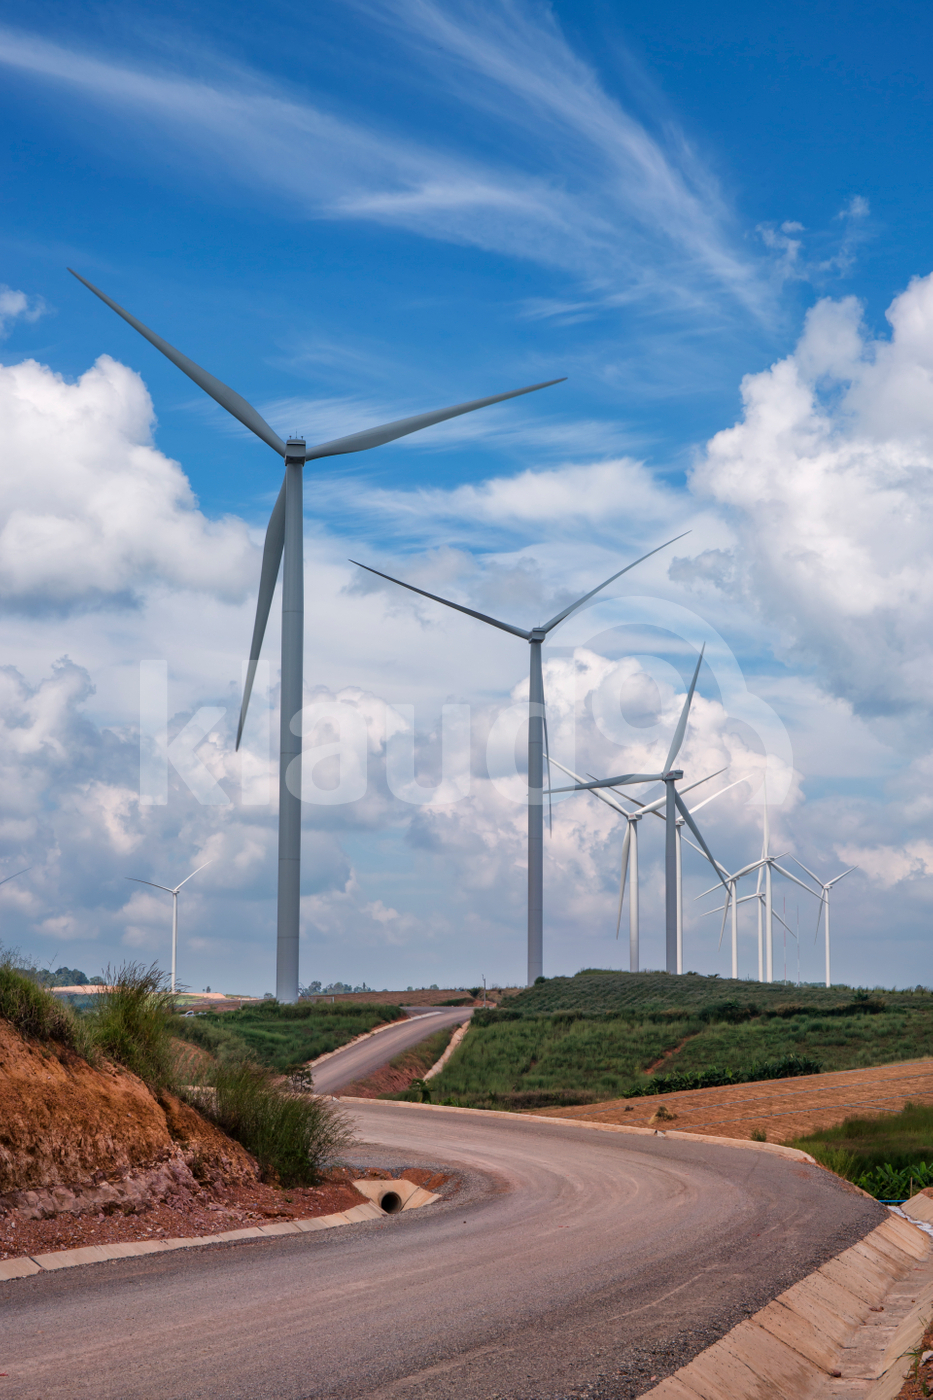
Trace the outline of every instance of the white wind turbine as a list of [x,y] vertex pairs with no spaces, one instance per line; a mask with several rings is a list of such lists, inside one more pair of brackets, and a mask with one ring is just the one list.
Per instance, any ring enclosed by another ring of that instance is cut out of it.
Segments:
[[[622,845],[620,887],[616,937],[619,936],[626,883],[629,865],[631,869],[629,897],[630,972],[639,972],[640,958],[638,844],[638,822],[648,813],[661,816],[660,809],[667,801],[664,796],[649,804],[640,804],[628,794],[620,793],[615,794],[634,804],[636,811],[629,812],[599,788],[590,788],[593,795],[608,805],[626,820],[626,830]],[[586,780],[551,756],[549,762],[580,784],[585,784]],[[680,791],[686,793],[712,779],[724,770],[718,771]]]
[[825,983],[826,987],[831,987],[830,908],[830,891],[832,887],[849,873],[853,872],[858,866],[848,868],[826,883],[822,882],[819,877],[794,856],[795,861],[820,887],[822,892],[818,914],[816,933],[818,938],[820,918],[825,906]]
[[280,568],[283,574],[281,662],[276,997],[282,1002],[295,1002],[298,996],[301,830],[301,778],[302,744],[299,719],[303,704],[304,595],[303,534],[303,477],[305,462],[371,449],[463,414],[562,382],[558,379],[398,420],[308,448],[304,439],[296,437],[284,442],[246,400],[169,344],[72,269],[71,273],[199,386],[209,396],[285,460],[285,478],[268,523],[263,552],[255,621],[236,741],[239,748],[258,661]]
[[135,877],[124,877],[133,882],[142,883],[163,890],[173,895],[172,949],[171,972],[171,992],[176,992],[177,941],[178,927],[178,895],[181,887],[213,861],[208,861],[198,868],[187,877],[177,887],[167,887]]
[[604,588],[648,558],[685,536],[683,534],[666,542],[617,572],[542,625],[531,629],[526,629],[504,622],[395,578],[363,564],[358,566],[377,576],[528,642],[530,647],[528,753],[528,793],[527,798],[528,844],[527,979],[530,986],[543,971],[543,803],[545,792],[543,780],[547,741],[542,659],[542,646],[550,632]]
[[579,782],[572,788],[553,789],[553,792],[593,790],[660,781],[665,783],[664,816],[666,827],[665,850],[665,894],[666,970],[670,973],[678,972],[678,874],[676,821],[678,812],[697,840],[702,853],[718,873],[720,867],[710,852],[704,839],[676,788],[676,782],[683,778],[683,771],[672,767],[682,744],[686,731],[690,709],[705,651],[705,644],[701,648],[692,679],[662,772],[650,774],[631,773],[589,782]]

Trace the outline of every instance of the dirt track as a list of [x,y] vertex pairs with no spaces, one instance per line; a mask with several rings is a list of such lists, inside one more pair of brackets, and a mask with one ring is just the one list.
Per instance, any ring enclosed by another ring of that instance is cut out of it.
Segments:
[[747,1139],[756,1131],[765,1131],[770,1141],[783,1142],[852,1117],[868,1117],[900,1110],[908,1102],[933,1103],[933,1059],[929,1058],[860,1070],[834,1072],[796,1078],[622,1100],[570,1108],[545,1108],[533,1111],[540,1116],[645,1126],[661,1106],[677,1117],[670,1126],[679,1131]]

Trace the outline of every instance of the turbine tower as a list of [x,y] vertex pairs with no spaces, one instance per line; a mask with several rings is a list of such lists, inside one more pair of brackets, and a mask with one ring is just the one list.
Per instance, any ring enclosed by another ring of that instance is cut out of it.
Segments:
[[366,450],[379,446],[447,420],[563,381],[556,379],[384,424],[309,448],[303,439],[291,438],[285,443],[246,400],[173,347],[76,272],[71,273],[188,376],[217,403],[285,459],[285,479],[270,517],[265,539],[253,635],[236,740],[239,748],[262,642],[283,557],[278,864],[276,995],[281,1002],[295,1002],[298,997],[301,813],[301,741],[299,717],[303,702],[304,592],[303,545],[303,468],[307,461]]
[[173,994],[176,990],[177,946],[178,924],[178,897],[180,889],[196,874],[212,862],[208,861],[189,875],[176,887],[165,887],[152,882],[132,877],[124,877],[133,882],[142,883],[169,892],[173,897],[172,949],[171,968],[171,990]]
[[543,774],[546,746],[546,729],[542,661],[542,645],[550,632],[597,593],[645,560],[677,540],[681,535],[656,548],[616,573],[560,612],[544,625],[528,630],[499,620],[404,582],[363,564],[359,567],[424,597],[467,615],[528,642],[530,647],[527,814],[528,830],[528,950],[527,981],[530,986],[543,972]]

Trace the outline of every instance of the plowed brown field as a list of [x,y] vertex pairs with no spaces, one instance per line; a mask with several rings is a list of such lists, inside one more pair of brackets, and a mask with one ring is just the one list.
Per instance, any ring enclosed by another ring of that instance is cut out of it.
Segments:
[[646,1127],[662,1105],[675,1119],[657,1124],[673,1130],[747,1139],[756,1131],[764,1131],[772,1142],[783,1142],[855,1117],[867,1117],[899,1111],[907,1102],[933,1103],[933,1059],[929,1058],[864,1069],[826,1073],[803,1077],[613,1101],[583,1106],[534,1110],[535,1115]]

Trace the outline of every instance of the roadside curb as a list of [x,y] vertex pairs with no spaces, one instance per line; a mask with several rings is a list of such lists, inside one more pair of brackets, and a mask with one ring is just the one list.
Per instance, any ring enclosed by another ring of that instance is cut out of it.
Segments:
[[780,1144],[617,1124],[606,1124],[569,1118],[552,1118],[536,1114],[532,1117],[516,1112],[408,1102],[403,1100],[368,1099],[334,1095],[341,1103],[393,1108],[401,1107],[420,1111],[475,1115],[480,1117],[506,1119],[514,1123],[524,1121],[586,1128],[593,1131],[662,1138],[701,1143],[769,1153],[816,1166],[820,1165],[811,1155],[801,1150],[784,1146]]
[[433,1078],[441,1072],[455,1051],[460,1045],[471,1025],[471,1020],[468,1020],[455,1029],[447,1047],[439,1058],[423,1076],[425,1082]]
[[[793,1396],[795,1400],[895,1400],[909,1371],[911,1358],[904,1354],[921,1339],[933,1308],[933,1240],[913,1221],[892,1216],[868,1235],[782,1294],[648,1392],[659,1400],[767,1400]],[[926,1211],[933,1219],[933,1200],[917,1197],[904,1205]]]
[[[0,1261],[0,1282],[76,1266],[195,1247],[313,1232],[370,1220],[390,1218],[375,1199],[343,1211],[301,1220],[285,1221],[263,1226],[245,1227],[213,1235],[93,1245]],[[361,1194],[374,1196],[372,1187],[391,1188],[403,1197],[402,1212],[438,1201],[439,1196],[403,1179],[399,1181],[353,1182]]]

